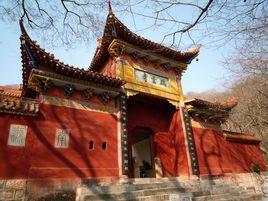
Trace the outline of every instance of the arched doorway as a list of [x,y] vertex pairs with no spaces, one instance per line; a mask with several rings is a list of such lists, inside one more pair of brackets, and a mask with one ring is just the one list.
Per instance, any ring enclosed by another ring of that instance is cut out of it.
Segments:
[[130,177],[137,178],[150,178],[155,177],[154,169],[153,160],[155,156],[154,137],[154,132],[149,128],[144,127],[140,127],[136,126],[132,131],[130,137],[131,135],[130,144],[129,142],[130,158],[131,168]]
[[[157,152],[155,140],[156,134],[163,133],[168,133],[173,116],[176,111],[176,108],[165,100],[154,97],[150,97],[143,95],[139,94],[139,95],[132,96],[127,99],[127,120],[128,142],[128,149],[129,163],[128,169],[129,177],[133,178],[138,176],[138,170],[141,165],[143,159],[139,159],[139,166],[136,162],[137,157],[134,152],[139,146],[138,142],[146,145],[139,145],[148,149],[144,149],[141,155],[145,155],[148,157],[144,160],[148,160],[150,165],[154,168],[154,164],[153,163],[155,158],[158,153]],[[155,172],[153,168],[153,173],[148,177],[155,177]],[[150,154],[150,161],[147,159]],[[134,144],[134,150],[132,149]]]

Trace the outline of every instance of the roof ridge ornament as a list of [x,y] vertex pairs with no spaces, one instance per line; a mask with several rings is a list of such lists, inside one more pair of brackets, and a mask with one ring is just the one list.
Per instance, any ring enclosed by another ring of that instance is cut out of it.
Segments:
[[112,9],[111,3],[110,0],[108,0],[108,4],[109,12],[108,17],[110,18],[111,22],[111,28],[112,36],[115,38],[117,38],[117,33],[115,24],[114,19],[114,15]]
[[28,43],[27,42],[26,44],[25,37],[29,39],[30,39],[29,35],[27,33],[23,23],[23,18],[21,17],[19,21],[20,28],[21,30],[21,34],[24,38],[21,38],[21,44],[23,48],[24,48],[29,59],[29,63],[30,67],[34,68],[35,66],[36,68],[37,62],[35,60],[35,59],[31,51]]
[[113,13],[111,4],[110,0],[107,1],[108,5],[108,9],[110,15],[111,14]]
[[199,44],[195,47],[189,48],[185,50],[181,50],[182,53],[187,53],[191,52],[194,53],[198,53],[203,45],[201,44]]
[[28,35],[24,26],[23,22],[23,18],[21,17],[19,21],[20,28],[22,36],[23,35],[29,36]]
[[119,20],[111,10],[111,4],[110,0],[106,1],[109,7],[109,12],[107,16],[103,34],[103,41],[102,45],[100,49],[96,51],[94,56],[89,67],[92,71],[98,71],[101,65],[103,65],[105,59],[109,57],[108,50],[109,46],[114,39],[120,39],[120,40],[142,49],[145,51],[147,50],[152,51],[159,55],[167,58],[176,62],[179,62],[187,64],[191,63],[192,60],[197,57],[199,52],[200,47],[193,50],[195,51],[181,51],[175,50],[144,38],[138,35],[133,32]]

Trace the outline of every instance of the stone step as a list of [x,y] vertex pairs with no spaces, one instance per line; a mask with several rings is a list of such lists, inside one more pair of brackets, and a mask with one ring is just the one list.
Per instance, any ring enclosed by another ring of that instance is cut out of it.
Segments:
[[185,179],[181,179],[177,177],[171,178],[144,178],[126,179],[116,179],[113,181],[105,183],[97,183],[93,181],[84,181],[84,185],[88,187],[97,186],[111,186],[111,185],[115,186],[119,186],[127,184],[128,185],[145,185],[154,184],[173,183],[177,183],[190,185],[198,183],[210,183],[211,185],[216,184],[217,184],[217,182],[213,180],[208,182],[207,180],[201,180],[195,179],[189,180]]
[[122,193],[116,193],[118,194],[113,193],[101,194],[83,195],[79,198],[84,201],[88,201],[92,200],[96,201],[103,200],[133,200],[139,197],[149,196],[158,195],[164,194],[168,192],[169,193],[184,193],[185,191],[185,189],[177,188],[161,188],[159,189],[151,189],[132,191],[126,191]]
[[[192,201],[216,201],[214,200],[221,201],[262,201],[262,196],[261,194],[245,195],[239,195],[227,194],[224,194],[220,195],[214,195],[202,196],[202,199],[196,199],[201,197],[194,197],[193,196]],[[168,194],[163,194],[159,195],[155,195],[149,196],[138,197],[134,199],[120,199],[117,201],[168,201],[170,195]],[[114,199],[113,201],[115,201]]]
[[[221,195],[214,195],[202,196],[202,200],[207,201],[216,201],[214,200],[221,201],[263,201],[262,198],[263,198],[261,194],[244,195],[223,194]],[[128,201],[165,201],[169,200],[169,194],[163,194],[159,195],[155,195],[149,196],[138,197],[134,199],[128,199]],[[192,201],[201,201],[200,199],[196,199],[199,197],[194,197],[193,196]],[[117,201],[126,201],[126,199],[121,199]],[[114,199],[113,201],[115,201]]]
[[[146,196],[140,197],[133,199],[127,200],[130,201],[165,201],[169,200],[169,195],[167,194],[161,194],[163,195],[158,195]],[[117,201],[127,201],[123,199],[119,200]]]
[[80,194],[79,199],[80,200],[111,200],[130,199],[134,199],[138,197],[150,196],[155,195],[160,195],[168,193],[168,194],[189,193],[193,196],[195,197],[200,196],[204,196],[220,194],[231,194],[236,195],[234,194],[239,194],[239,190],[235,188],[221,188],[209,190],[201,190],[197,191],[196,189],[189,189],[173,187],[171,188],[159,188],[147,189],[132,191],[125,191],[121,193],[108,192],[104,193],[97,192],[93,194]]
[[[223,189],[221,188],[229,189],[230,187],[229,185],[223,184],[219,184],[201,183],[203,184],[197,183],[189,183],[191,182],[185,183],[174,182],[169,181],[169,182],[156,183],[146,184],[127,184],[121,185],[101,186],[89,186],[91,187],[86,186],[80,187],[79,192],[80,190],[80,194],[85,194],[89,195],[96,194],[119,193],[135,191],[147,189],[151,189],[170,188],[178,188],[183,189],[191,191],[193,190],[200,191],[217,191],[217,189]],[[235,188],[232,185],[231,189]]]
[[264,201],[263,198],[263,194],[247,194],[245,195],[233,196],[220,199],[218,200],[221,201]]
[[160,201],[165,200],[170,200],[166,198],[168,198],[170,194],[179,194],[188,193],[193,196],[193,201],[220,200],[258,200],[260,199],[259,195],[251,194],[243,188],[239,186],[230,184],[222,183],[216,180],[213,181],[209,180],[179,180],[176,178],[150,179],[131,180],[127,180],[127,183],[121,182],[123,183],[118,182],[113,185],[106,184],[92,185],[89,183],[84,185],[77,190],[77,201],[92,201],[90,200],[98,201],[102,200],[109,201],[124,201],[129,200],[138,201],[145,200],[143,201],[158,200]]
[[246,193],[242,193],[238,191],[238,192],[223,193],[222,195],[222,193],[218,194],[213,194],[201,196],[195,196],[191,199],[194,201],[206,201],[223,200],[230,200],[240,198],[245,198],[251,196],[253,196]]

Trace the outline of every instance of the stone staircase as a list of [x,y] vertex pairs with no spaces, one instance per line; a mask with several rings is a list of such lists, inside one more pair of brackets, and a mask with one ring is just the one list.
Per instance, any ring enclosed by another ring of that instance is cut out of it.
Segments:
[[[128,200],[135,201],[161,201],[168,200],[177,201],[181,200],[203,201],[216,200],[223,201],[240,200],[247,201],[262,200],[262,194],[260,193],[250,192],[241,187],[234,184],[227,184],[214,180],[202,180],[198,179],[184,180],[176,178],[164,178],[152,179],[139,179],[122,181],[117,183],[97,185],[89,183],[86,183],[81,187],[77,189],[77,194],[76,201],[98,201],[102,200],[109,201],[124,201]],[[183,196],[186,199],[182,199]]]

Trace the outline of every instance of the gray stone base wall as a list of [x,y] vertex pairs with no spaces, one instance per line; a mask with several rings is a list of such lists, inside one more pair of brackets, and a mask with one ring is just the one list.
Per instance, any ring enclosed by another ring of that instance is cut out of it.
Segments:
[[22,179],[14,179],[10,180],[0,180],[0,201],[26,201],[27,199],[26,184],[26,180]]
[[202,186],[202,183],[206,184],[210,183],[217,184],[226,184],[232,186],[240,186],[245,190],[251,193],[262,193],[262,185],[265,178],[268,179],[268,172],[258,174],[253,173],[237,174],[229,174],[217,176],[193,176],[189,178],[182,177],[170,178],[146,178],[130,179],[126,178],[120,179],[100,179],[96,180],[88,179],[84,180],[80,179],[33,179],[29,180],[21,179],[4,180],[0,180],[0,201],[25,201],[32,200],[30,201],[51,200],[49,201],[64,200],[68,201],[74,200],[77,195],[79,187],[86,185],[89,189],[90,188],[97,185],[100,186],[109,186],[135,184],[148,184],[164,182],[176,181],[183,184],[187,187],[187,185],[197,184]]
[[262,172],[261,174],[253,173],[249,173],[231,174],[227,174],[219,176],[201,176],[200,178],[201,182],[203,180],[212,180],[217,183],[219,183],[233,185],[239,186],[244,188],[244,189],[253,193],[261,193],[262,191],[262,185],[264,181],[264,180],[268,178],[268,172]]
[[11,179],[9,180],[0,180],[0,201],[39,201],[44,200],[55,201],[62,200],[71,201],[75,200],[76,191],[77,187],[81,185],[81,179],[52,179],[49,180],[45,179],[33,179],[29,180],[23,179]]
[[37,201],[44,200],[55,201],[60,200],[73,201],[75,198],[76,194],[76,190],[81,184],[82,180],[80,179],[37,179],[35,180],[28,180],[27,183],[27,191],[28,199],[32,201]]

